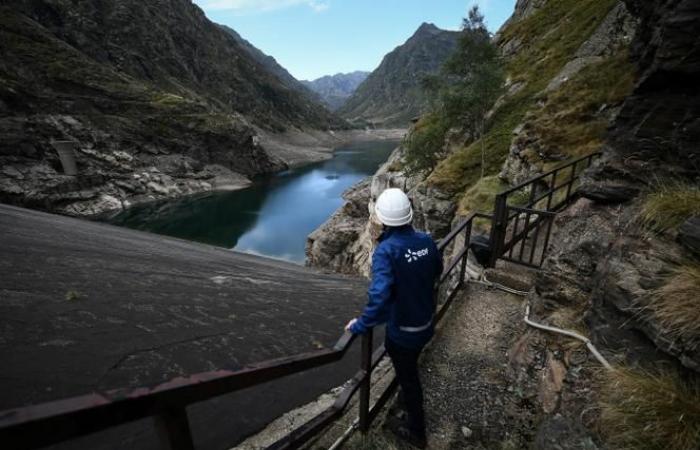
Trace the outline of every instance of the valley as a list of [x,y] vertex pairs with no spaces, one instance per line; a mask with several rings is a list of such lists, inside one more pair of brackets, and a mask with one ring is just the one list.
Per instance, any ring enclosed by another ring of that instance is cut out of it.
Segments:
[[[0,7],[0,285],[0,397],[6,410],[0,416],[0,438],[59,444],[55,449],[151,448],[177,435],[182,447],[260,449],[272,445],[310,448],[397,449],[403,445],[385,429],[398,408],[390,360],[382,357],[383,327],[355,339],[342,328],[366,303],[374,253],[383,229],[375,211],[377,198],[388,188],[399,188],[409,196],[412,226],[439,241],[444,272],[434,289],[438,319],[447,314],[418,368],[425,382],[428,449],[700,449],[700,302],[700,95],[698,91],[700,10],[695,0],[513,0],[493,29],[495,1],[449,13],[447,3],[402,2],[400,12],[383,3],[315,1],[301,2],[5,0]],[[383,53],[374,62],[356,58],[346,42]],[[51,413],[76,405],[79,409],[56,419]],[[390,406],[370,413],[370,399]],[[116,413],[90,416],[99,407]]]

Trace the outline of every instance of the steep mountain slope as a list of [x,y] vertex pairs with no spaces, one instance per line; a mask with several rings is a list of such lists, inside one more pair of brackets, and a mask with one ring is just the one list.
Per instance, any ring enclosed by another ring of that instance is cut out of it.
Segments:
[[218,25],[224,30],[231,35],[242,48],[246,50],[253,59],[273,74],[285,85],[289,88],[296,90],[307,96],[309,96],[315,101],[321,100],[303,81],[299,81],[282,66],[277,61],[274,57],[266,54],[252,44],[233,29],[224,25]]
[[360,71],[356,71],[349,73],[340,73],[330,76],[325,76],[312,81],[303,80],[304,85],[319,95],[332,112],[339,109],[356,90],[359,86],[367,77],[371,73]]
[[[187,0],[93,2],[9,0],[0,7],[0,159],[0,200],[76,214],[85,214],[124,206],[132,202],[209,190],[218,185],[239,185],[247,176],[283,168],[285,163],[262,147],[260,135],[292,130],[335,129],[346,125],[310,98],[291,89],[257,62],[230,35],[208,20],[200,9]],[[57,156],[49,142],[68,139],[78,142],[79,177],[62,176]]]
[[352,122],[385,125],[407,126],[412,118],[420,114],[427,100],[421,89],[420,84],[425,75],[437,72],[455,48],[459,32],[441,30],[432,24],[423,23],[405,43],[386,55],[380,65],[359,87],[338,113]]

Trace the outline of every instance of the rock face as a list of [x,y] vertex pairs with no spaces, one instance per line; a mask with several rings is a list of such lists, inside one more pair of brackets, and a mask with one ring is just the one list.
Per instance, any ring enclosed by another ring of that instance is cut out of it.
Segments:
[[[245,177],[281,169],[286,163],[261,145],[260,133],[272,134],[292,130],[343,128],[345,123],[305,96],[291,89],[248,55],[234,38],[206,19],[202,11],[187,0],[92,2],[10,0],[0,7],[0,134],[0,201],[74,214],[87,214],[136,202],[214,189],[219,182],[229,187],[246,182]],[[70,140],[77,142],[78,177],[63,176],[51,141]]]
[[691,218],[683,224],[677,233],[653,234],[641,227],[638,219],[644,192],[655,180],[670,176],[693,182],[698,180],[697,146],[688,139],[697,139],[698,95],[696,84],[688,81],[700,76],[697,39],[690,37],[700,24],[700,8],[692,1],[650,3],[629,1],[626,6],[641,22],[633,43],[633,56],[638,64],[640,76],[633,93],[625,100],[612,128],[604,155],[585,176],[580,191],[584,197],[558,218],[558,232],[553,238],[552,251],[538,279],[532,300],[535,314],[555,324],[569,324],[584,316],[593,341],[610,357],[614,355],[615,361],[630,364],[652,365],[656,362],[700,372],[700,344],[673,337],[646,311],[654,289],[660,286],[671,265],[691,256],[697,243],[697,218]]
[[367,77],[371,73],[362,71],[357,71],[350,73],[340,73],[330,76],[325,76],[312,81],[302,81],[302,83],[318,95],[329,108],[331,111],[335,111],[344,105],[350,96],[355,92],[358,87]]
[[[603,62],[607,59],[615,57],[619,52],[625,52],[634,35],[638,20],[631,15],[624,3],[620,1],[610,11],[590,37],[584,42],[556,76],[550,80],[544,91],[539,95],[541,104],[545,106],[548,95],[554,95],[566,88],[565,84],[583,69],[593,64]],[[502,179],[512,184],[518,184],[541,173],[544,164],[560,161],[571,157],[569,149],[562,149],[542,138],[542,131],[537,125],[538,113],[530,113],[520,125],[513,132],[514,136],[505,162],[499,175]],[[606,125],[612,124],[619,110],[618,105],[610,105],[604,104],[592,115]],[[527,17],[535,8],[543,6],[544,2],[540,2],[538,7],[534,5],[538,2],[518,2],[523,11],[513,17]],[[500,43],[504,54],[513,53],[516,43],[509,41]],[[509,87],[517,92],[517,84]]]
[[[700,41],[696,38],[697,26],[700,20],[700,8],[694,0],[647,2],[637,0],[626,0],[627,7],[641,18],[643,24],[632,48],[632,57],[640,63],[640,80],[634,92],[624,104],[611,137],[619,159],[630,157],[642,161],[670,162],[674,170],[680,168],[685,175],[697,174],[700,170],[698,143],[700,136],[700,92],[697,81],[700,70]],[[649,166],[653,171],[664,164],[655,164]],[[677,161],[685,161],[677,166]]]
[[459,36],[459,32],[441,30],[432,24],[423,23],[409,40],[385,56],[379,67],[369,75],[338,113],[352,122],[371,124],[381,126],[407,126],[412,118],[420,114],[427,101],[420,86],[421,80],[427,75],[437,72],[455,48]]

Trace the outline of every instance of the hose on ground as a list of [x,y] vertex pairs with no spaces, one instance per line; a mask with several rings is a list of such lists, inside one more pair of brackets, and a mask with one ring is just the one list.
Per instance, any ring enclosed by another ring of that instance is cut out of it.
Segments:
[[[530,319],[530,305],[529,300],[525,299],[525,309],[524,320],[527,325],[542,330],[567,336],[578,340],[584,343],[596,359],[608,370],[615,370],[608,361],[607,361],[588,338],[575,332],[554,327],[535,322]],[[500,284],[491,282],[483,274],[482,279],[484,281],[470,280],[470,282],[484,285],[517,295],[526,297],[529,293],[525,291],[516,290]]]

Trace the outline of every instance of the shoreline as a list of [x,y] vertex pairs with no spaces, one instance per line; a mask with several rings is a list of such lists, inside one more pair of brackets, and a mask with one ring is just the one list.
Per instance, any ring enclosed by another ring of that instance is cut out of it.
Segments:
[[267,154],[272,162],[270,170],[246,176],[217,163],[204,164],[196,168],[192,159],[185,155],[175,154],[164,157],[169,159],[163,162],[158,161],[146,166],[136,166],[134,157],[119,151],[100,156],[92,148],[77,148],[76,155],[77,159],[98,158],[115,165],[116,169],[110,172],[102,169],[87,171],[76,177],[59,173],[49,160],[39,161],[33,165],[8,165],[0,170],[0,198],[3,203],[75,217],[91,218],[105,214],[116,214],[132,207],[165,200],[175,200],[199,194],[240,190],[252,186],[254,176],[268,175],[330,159],[335,149],[352,142],[395,140],[400,140],[407,131],[402,129],[374,130],[343,130],[339,131],[299,130],[272,135],[259,129],[255,145]]
[[272,134],[260,131],[261,144],[270,155],[278,158],[290,168],[294,168],[330,159],[334,151],[339,147],[354,142],[401,140],[407,134],[407,129],[379,129],[373,130],[358,129],[354,130],[324,131],[315,130],[307,131],[290,131],[279,134]]
[[[286,144],[286,148],[294,149],[300,153],[319,156],[287,162],[285,160],[286,167],[280,170],[266,173],[262,173],[249,177],[234,173],[237,176],[234,183],[229,183],[228,180],[217,186],[215,179],[210,189],[204,189],[180,195],[141,200],[126,200],[122,202],[122,207],[102,211],[95,214],[76,216],[94,220],[101,216],[116,215],[131,208],[164,201],[184,200],[193,197],[219,193],[236,191],[248,188],[255,184],[255,178],[260,177],[273,176],[288,170],[300,168],[323,161],[332,159],[336,150],[341,147],[356,142],[383,141],[401,140],[408,130],[402,129],[380,129],[376,130],[344,130],[337,132],[320,132],[312,134],[302,133],[275,135],[261,142],[263,146],[272,144],[285,145],[283,140],[279,140],[280,135],[290,137],[291,144]],[[303,146],[305,142],[311,142],[326,144],[322,146],[316,146],[309,149]],[[264,148],[273,156],[280,157],[267,148]]]

